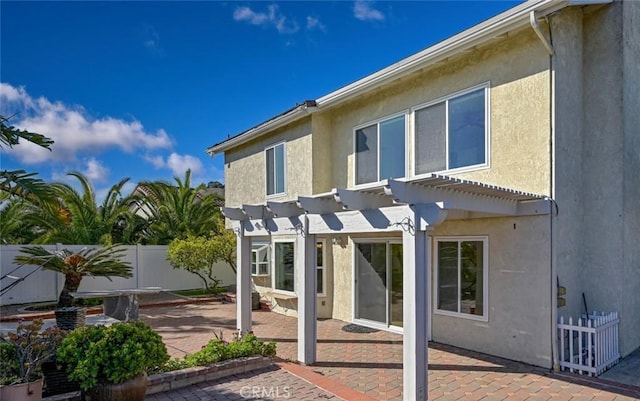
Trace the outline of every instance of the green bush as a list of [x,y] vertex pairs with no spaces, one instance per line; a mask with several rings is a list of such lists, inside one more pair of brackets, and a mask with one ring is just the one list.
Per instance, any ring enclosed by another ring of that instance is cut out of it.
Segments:
[[164,365],[169,359],[168,353],[160,335],[143,322],[124,322],[106,326],[86,326],[73,330],[63,341],[57,352],[57,359],[66,369],[71,380],[76,380],[85,391],[99,383],[122,383],[139,375],[146,371],[153,371]]
[[181,359],[176,358],[167,362],[160,370],[166,372],[196,366],[208,366],[223,361],[233,359],[258,355],[268,357],[272,357],[276,355],[276,343],[272,341],[267,343],[257,339],[255,335],[249,333],[231,342],[224,341],[221,337],[217,337],[211,340],[200,350]]

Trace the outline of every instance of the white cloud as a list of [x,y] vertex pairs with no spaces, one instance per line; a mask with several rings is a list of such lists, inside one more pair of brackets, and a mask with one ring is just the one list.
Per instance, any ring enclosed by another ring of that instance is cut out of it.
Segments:
[[173,145],[172,141],[164,130],[160,129],[153,133],[146,131],[139,121],[126,121],[110,117],[95,119],[88,115],[82,107],[67,105],[61,102],[53,102],[44,97],[32,98],[23,87],[14,87],[3,82],[0,87],[0,113],[11,116],[17,109],[21,112],[9,121],[14,126],[43,134],[55,141],[51,151],[25,141],[12,150],[12,155],[25,164],[36,164],[48,161],[67,162],[77,160],[77,154],[89,156],[113,149],[118,149],[127,153],[132,153],[137,150],[145,151],[163,149],[171,149]]
[[280,13],[277,5],[269,5],[266,12],[257,12],[248,7],[237,7],[232,15],[235,21],[245,21],[253,25],[260,26],[274,26],[279,33],[290,34],[297,32],[299,29],[298,23],[294,20],[292,20]]
[[86,161],[86,167],[82,173],[93,182],[104,182],[108,177],[109,173],[109,169],[96,159],[95,158],[91,158]]
[[318,30],[324,31],[326,30],[325,25],[321,23],[319,19],[311,16],[307,16],[306,19],[307,23],[306,26],[307,30],[320,29]]
[[371,2],[357,0],[354,4],[354,8],[353,9],[354,13],[354,17],[360,20],[364,21],[368,21],[372,20],[377,21],[381,21],[385,19],[384,14],[378,10],[373,8]]
[[174,176],[183,177],[185,173],[188,169],[191,169],[193,177],[204,172],[202,161],[197,157],[190,155],[181,155],[174,152],[170,154],[166,160],[161,156],[154,156],[148,155],[144,157],[146,161],[152,164],[156,169],[165,168],[171,169]]
[[162,168],[166,166],[166,164],[162,156],[160,155],[155,156],[149,155],[145,155],[143,159],[150,163],[154,166],[154,168],[158,169]]
[[150,52],[161,55],[164,54],[164,50],[161,46],[160,41],[160,37],[158,33],[154,27],[150,25],[144,25],[143,30],[143,37],[142,41],[145,48],[147,48]]

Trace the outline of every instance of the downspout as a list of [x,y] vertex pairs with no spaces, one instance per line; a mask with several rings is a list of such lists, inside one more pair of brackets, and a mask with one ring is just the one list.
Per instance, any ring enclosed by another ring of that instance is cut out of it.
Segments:
[[554,227],[554,211],[557,215],[557,205],[555,202],[555,189],[554,185],[555,169],[553,151],[554,153],[555,133],[554,80],[553,58],[554,52],[552,41],[551,25],[549,23],[549,35],[545,34],[538,22],[534,10],[529,13],[531,26],[549,55],[549,113],[550,117],[549,126],[549,163],[550,173],[549,178],[550,198],[549,200],[552,204],[549,223],[550,231],[549,230],[550,255],[549,264],[550,264],[551,314],[551,351],[552,367],[554,371],[559,370],[558,353],[557,322],[557,272],[555,264]]

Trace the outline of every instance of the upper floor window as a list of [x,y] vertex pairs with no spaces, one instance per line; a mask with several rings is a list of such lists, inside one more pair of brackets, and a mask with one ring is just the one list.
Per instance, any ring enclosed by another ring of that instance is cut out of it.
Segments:
[[355,184],[362,184],[376,182],[390,178],[405,177],[405,134],[406,130],[405,115],[403,114],[362,127],[355,130],[355,169],[356,175]]
[[487,87],[482,87],[430,104],[425,107],[415,110],[415,174],[421,174],[468,167],[486,165],[488,156]]
[[266,195],[272,195],[281,194],[285,192],[285,160],[284,143],[281,143],[265,149],[266,157]]

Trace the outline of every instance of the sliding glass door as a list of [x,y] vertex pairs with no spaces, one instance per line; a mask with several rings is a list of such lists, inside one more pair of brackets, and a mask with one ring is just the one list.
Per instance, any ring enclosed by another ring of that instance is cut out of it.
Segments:
[[397,242],[385,241],[375,242],[356,242],[355,247],[355,319],[379,326],[391,326],[402,327],[403,323],[402,298],[403,291],[402,284],[402,244]]

